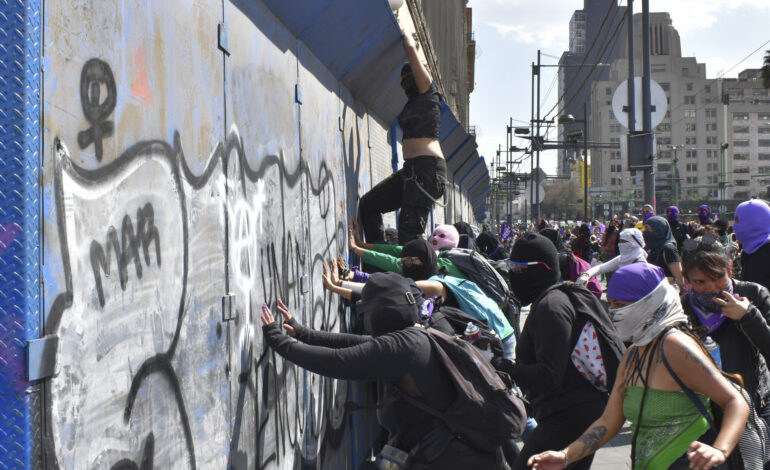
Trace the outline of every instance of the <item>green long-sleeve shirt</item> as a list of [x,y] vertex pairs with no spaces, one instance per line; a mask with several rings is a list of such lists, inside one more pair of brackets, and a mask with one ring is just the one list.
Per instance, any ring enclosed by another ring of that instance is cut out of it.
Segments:
[[[398,263],[401,259],[401,255],[403,247],[398,245],[379,244],[375,244],[373,249],[364,251],[362,258],[363,262],[384,270],[404,274]],[[437,263],[439,270],[445,269],[447,275],[462,279],[467,279],[465,273],[458,268],[449,258],[442,257],[438,257]]]

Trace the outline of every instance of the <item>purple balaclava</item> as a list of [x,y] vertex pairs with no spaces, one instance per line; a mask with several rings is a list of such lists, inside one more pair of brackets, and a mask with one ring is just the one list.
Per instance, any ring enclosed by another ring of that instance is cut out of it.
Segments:
[[622,267],[613,274],[607,288],[606,294],[607,298],[627,302],[635,302],[647,295],[655,289],[665,277],[664,271],[660,267],[647,263],[640,262],[630,264]]
[[698,211],[698,216],[700,223],[705,225],[706,224],[710,223],[710,216],[711,212],[709,206],[704,204],[704,205],[699,206]]
[[750,200],[742,203],[736,208],[735,219],[733,226],[737,239],[741,242],[746,253],[751,254],[755,252],[763,245],[770,240],[770,206],[765,202],[761,200]]
[[667,209],[667,218],[669,222],[670,223],[674,223],[678,221],[679,215],[679,211],[677,207],[675,206],[669,206]]

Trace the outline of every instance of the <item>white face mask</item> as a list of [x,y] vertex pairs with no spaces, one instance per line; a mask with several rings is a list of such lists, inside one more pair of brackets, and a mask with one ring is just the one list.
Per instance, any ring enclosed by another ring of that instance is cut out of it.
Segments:
[[631,304],[617,309],[610,309],[610,316],[621,340],[625,342],[632,342],[639,347],[647,344],[669,325],[681,322],[687,322],[687,318],[682,308],[677,290],[670,285],[664,278],[659,285],[646,296]]
[[646,259],[647,255],[643,248],[643,239],[641,233],[638,229],[624,229],[620,235],[620,241],[618,245],[622,263],[627,264],[634,262],[641,257],[642,259]]

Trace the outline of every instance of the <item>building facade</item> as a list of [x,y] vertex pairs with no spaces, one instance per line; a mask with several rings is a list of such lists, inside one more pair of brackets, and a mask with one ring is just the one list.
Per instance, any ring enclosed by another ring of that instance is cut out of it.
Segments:
[[[610,63],[621,56],[626,32],[624,21],[626,7],[617,6],[617,0],[584,0],[583,10],[576,10],[570,19],[569,50],[564,52],[559,60],[558,81],[560,115],[582,116],[584,104],[588,115],[592,113],[590,99],[591,84],[597,80],[607,80],[609,76],[608,68],[602,64]],[[558,151],[557,171],[559,176],[569,176],[574,162],[575,149],[564,149]],[[557,125],[558,141],[565,141],[568,133],[582,130],[583,123],[566,123]]]
[[[655,158],[654,162],[657,206],[659,211],[672,204],[680,205],[687,211],[708,200],[718,201],[720,174],[730,172],[730,158],[722,158],[721,149],[724,137],[720,131],[724,125],[719,83],[706,78],[706,66],[692,57],[682,57],[680,39],[668,13],[650,13],[651,78],[665,91],[667,109],[661,122],[653,129],[655,140]],[[604,199],[597,202],[607,204],[611,201],[626,210],[651,201],[643,201],[642,175],[629,172],[625,148],[612,149],[596,149],[592,151],[593,178],[596,183],[594,194],[601,193]],[[628,59],[625,55],[611,64],[609,80],[595,82],[592,87],[591,98],[594,113],[591,117],[591,129],[596,141],[624,147],[628,129],[619,123],[612,109],[612,97],[622,82],[628,78]],[[642,66],[642,19],[640,14],[634,17],[635,69],[641,76]],[[641,122],[637,122],[636,130],[641,130]]]
[[738,78],[726,79],[722,82],[727,125],[725,131],[726,141],[730,146],[727,151],[732,161],[732,171],[726,175],[728,199],[740,201],[755,197],[767,198],[770,187],[770,90],[762,88],[761,69],[747,69],[738,74]]

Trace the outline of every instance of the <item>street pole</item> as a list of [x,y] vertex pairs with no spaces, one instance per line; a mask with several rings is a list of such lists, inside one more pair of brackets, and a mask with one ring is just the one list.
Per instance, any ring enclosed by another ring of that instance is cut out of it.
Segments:
[[724,217],[726,221],[726,183],[725,172],[726,160],[725,158],[726,150],[730,145],[726,143],[722,143],[720,146],[720,174],[719,189],[720,205],[719,209],[720,213],[720,217]]
[[[539,68],[536,69],[534,62],[532,62],[531,91],[531,108],[530,131],[530,135],[533,139],[531,142],[531,151],[534,150],[535,143],[534,139],[535,133],[534,112],[535,106],[534,96],[535,73],[539,74]],[[530,176],[530,196],[529,201],[531,205],[531,215],[533,219],[536,211],[534,195],[535,169],[535,157],[530,153],[530,165],[531,169]],[[526,223],[526,218],[524,222]]]
[[[628,50],[628,106],[627,110],[628,116],[628,125],[629,135],[631,135],[636,131],[635,112],[635,84],[634,79],[635,75],[634,54],[634,39],[633,16],[633,0],[628,0],[627,9],[627,14]],[[629,153],[633,150],[630,144],[628,147]],[[634,161],[630,156],[628,161]]]
[[513,173],[513,152],[511,152],[511,147],[513,147],[513,118],[510,118],[508,125],[508,135],[507,133],[508,146],[506,149],[508,153],[508,174],[506,177],[508,180],[508,226],[513,225],[513,189],[511,186],[513,178],[511,176]]
[[[633,0],[628,0],[627,5],[627,18],[626,22],[627,30],[628,54],[628,79],[627,86],[628,104],[627,108],[628,124],[627,156],[629,169],[630,169],[630,163],[638,161],[634,156],[636,150],[636,146],[632,145],[632,140],[636,131],[635,92],[635,75],[634,52],[634,35],[633,12]],[[635,171],[630,173],[635,175]],[[633,191],[633,183],[632,186],[632,193]]]
[[584,179],[584,216],[587,223],[591,218],[588,211],[589,204],[588,203],[588,188],[589,184],[588,179],[588,141],[587,134],[588,126],[586,104],[584,101],[583,108],[583,133],[584,147],[583,151],[584,161],[583,175]]
[[678,168],[678,154],[679,146],[671,146],[674,153],[673,163],[671,171],[672,191],[672,197],[673,205],[678,207],[678,195],[679,191],[678,184],[677,172]]
[[643,118],[644,146],[645,155],[649,161],[649,167],[644,170],[644,197],[645,203],[651,204],[656,211],[655,185],[654,174],[654,159],[653,138],[651,122],[651,92],[650,87],[651,75],[650,52],[650,15],[649,0],[642,0],[643,42],[642,52],[643,58],[642,93]]
[[540,95],[541,67],[541,51],[538,50],[537,62],[538,60],[537,69],[538,72],[537,77],[537,122],[536,120],[538,147],[536,161],[537,174],[535,176],[535,198],[536,203],[535,206],[536,210],[533,214],[533,220],[536,224],[541,217],[539,192],[540,186],[540,124],[540,103],[541,99]]

